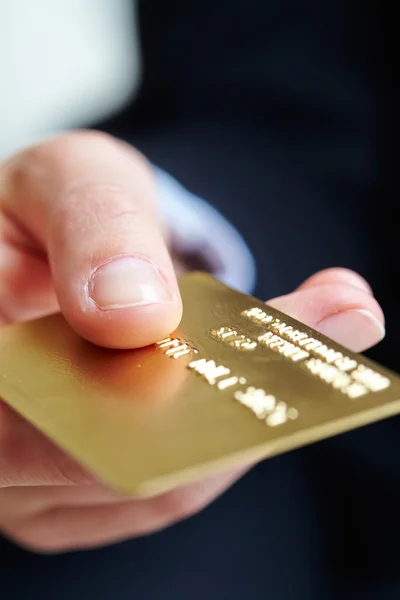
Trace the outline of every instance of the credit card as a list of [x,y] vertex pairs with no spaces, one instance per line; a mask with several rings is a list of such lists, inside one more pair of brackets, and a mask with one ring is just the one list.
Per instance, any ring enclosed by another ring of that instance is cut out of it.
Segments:
[[236,466],[242,466],[390,416],[400,412],[400,377],[366,358],[351,352],[310,328],[254,298],[230,289],[207,274],[193,273],[180,279],[184,310],[182,322],[177,330],[154,345],[139,350],[119,351],[99,348],[76,335],[60,314],[0,329],[0,395],[4,401],[110,488],[129,496],[153,495]]

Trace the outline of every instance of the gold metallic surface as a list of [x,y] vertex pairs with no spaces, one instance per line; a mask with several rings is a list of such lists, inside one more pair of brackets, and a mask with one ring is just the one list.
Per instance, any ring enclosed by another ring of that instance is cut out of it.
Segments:
[[0,397],[107,485],[125,494],[143,496],[157,493],[217,471],[278,454],[400,412],[400,377],[359,355],[350,352],[304,325],[250,297],[233,291],[206,274],[190,274],[180,280],[185,314],[178,330],[154,346],[134,351],[103,350],[79,338],[60,315],[0,329]]

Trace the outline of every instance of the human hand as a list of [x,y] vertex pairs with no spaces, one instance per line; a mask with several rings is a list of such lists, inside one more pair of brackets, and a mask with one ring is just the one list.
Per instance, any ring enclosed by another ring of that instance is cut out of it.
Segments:
[[[150,168],[142,156],[127,146],[102,134],[80,132],[64,136],[23,152],[0,167],[0,318],[3,324],[37,317],[61,310],[72,327],[81,335],[97,344],[113,348],[132,348],[150,344],[169,334],[179,324],[182,307],[172,261],[168,253],[163,229],[155,210],[155,191]],[[150,499],[126,499],[108,490],[24,420],[0,402],[0,530],[16,542],[36,551],[55,552],[98,546],[157,531],[200,511],[247,470],[228,472]],[[383,314],[369,287],[361,277],[345,269],[332,269],[313,275],[295,292],[269,303],[355,351],[362,351],[378,342],[383,336]]]

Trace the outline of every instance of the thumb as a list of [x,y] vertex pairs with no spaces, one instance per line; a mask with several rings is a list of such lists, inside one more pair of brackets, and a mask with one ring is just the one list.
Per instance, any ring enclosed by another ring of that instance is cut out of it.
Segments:
[[[164,242],[154,204],[155,191],[151,172],[145,160],[132,149],[102,134],[81,132],[60,137],[25,152],[10,161],[4,170],[1,207],[30,238],[23,248],[24,253],[44,251],[49,264],[49,271],[58,303],[64,315],[71,325],[80,335],[97,344],[115,348],[131,348],[150,344],[168,334],[178,326],[181,316],[181,299],[171,260]],[[39,248],[33,248],[32,240],[36,240]]]
[[346,269],[332,268],[320,272],[314,275],[306,281],[293,293],[269,301],[268,304],[311,327],[349,349],[355,352],[361,352],[373,346],[382,340],[385,334],[384,321],[384,315],[378,303],[372,295],[371,289],[365,280],[355,273]]
[[[269,301],[268,304],[325,334],[324,328],[330,327],[329,337],[355,351],[365,349],[379,342],[383,335],[383,315],[379,306],[372,296],[366,283],[354,274],[340,270],[331,270],[317,274],[306,282],[294,293]],[[89,476],[29,424],[0,402],[0,487],[20,485],[64,485],[68,483],[82,484],[87,483]],[[215,482],[210,485],[205,481],[202,488],[205,494],[209,490],[210,497],[216,494]],[[230,483],[226,481],[217,492]]]

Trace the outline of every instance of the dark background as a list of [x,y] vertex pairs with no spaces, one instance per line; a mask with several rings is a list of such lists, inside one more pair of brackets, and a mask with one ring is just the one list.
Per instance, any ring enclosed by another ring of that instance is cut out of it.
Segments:
[[[344,266],[357,270],[370,281],[387,317],[387,338],[369,355],[398,371],[400,330],[398,306],[399,252],[399,220],[397,163],[398,111],[397,65],[394,61],[397,37],[394,9],[384,2],[296,0],[144,0],[139,3],[145,77],[138,97],[118,116],[97,126],[137,145],[154,163],[167,170],[186,186],[215,205],[242,232],[256,258],[259,275],[257,295],[266,298],[289,292],[314,271],[331,266]],[[0,588],[3,598],[58,599],[102,598],[186,599],[357,600],[393,600],[400,597],[400,421],[394,418],[262,463],[201,514],[162,533],[101,550],[56,557],[33,556],[4,542],[1,547]]]

